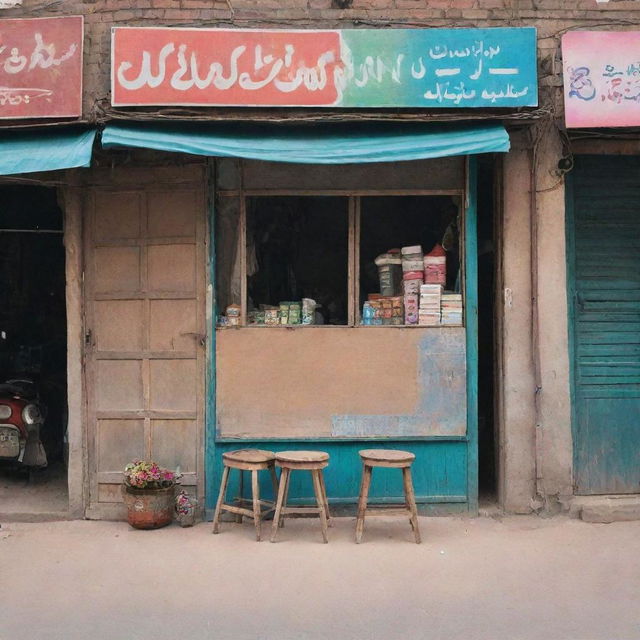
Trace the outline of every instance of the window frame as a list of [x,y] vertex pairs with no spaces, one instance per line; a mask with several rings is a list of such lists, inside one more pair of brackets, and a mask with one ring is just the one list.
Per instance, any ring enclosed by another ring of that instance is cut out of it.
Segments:
[[[238,251],[240,258],[240,303],[241,311],[240,324],[235,327],[216,326],[216,329],[265,328],[261,325],[249,325],[247,321],[247,244],[246,240],[247,226],[247,199],[252,197],[335,196],[348,197],[348,255],[347,284],[348,310],[347,323],[343,325],[286,325],[287,329],[332,328],[372,328],[362,324],[359,311],[360,287],[360,244],[361,222],[361,201],[363,197],[391,196],[446,196],[458,198],[459,238],[461,276],[460,280],[463,298],[463,309],[466,309],[466,240],[465,236],[468,193],[465,188],[455,189],[300,189],[289,188],[265,189],[244,188],[244,163],[239,161],[239,183],[236,189],[216,189],[216,203],[222,198],[237,198],[239,215]],[[416,329],[430,330],[458,326],[466,327],[466,313],[463,313],[463,325],[371,325],[377,328]],[[467,182],[467,163],[465,163],[465,185]]]

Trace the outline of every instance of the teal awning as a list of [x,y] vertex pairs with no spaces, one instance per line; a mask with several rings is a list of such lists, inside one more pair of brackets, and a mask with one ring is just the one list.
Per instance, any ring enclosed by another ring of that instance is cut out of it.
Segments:
[[96,135],[96,130],[63,129],[58,128],[49,130],[36,130],[4,131],[0,132],[0,175],[7,175],[48,171],[90,166],[93,143]]
[[193,125],[171,123],[162,125],[126,124],[108,124],[102,135],[102,146],[106,148],[130,147],[151,149],[215,157],[233,157],[267,161],[318,164],[335,164],[403,161],[494,152],[505,152],[509,150],[509,136],[501,124],[442,124],[350,123],[311,125],[291,125],[223,123]]

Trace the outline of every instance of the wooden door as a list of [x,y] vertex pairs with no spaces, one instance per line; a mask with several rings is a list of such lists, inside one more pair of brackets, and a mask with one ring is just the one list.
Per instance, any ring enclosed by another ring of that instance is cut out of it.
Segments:
[[85,231],[86,377],[88,403],[90,514],[100,517],[122,515],[120,487],[123,467],[134,458],[149,458],[174,470],[178,465],[184,474],[182,483],[202,494],[203,476],[203,404],[205,348],[205,218],[204,177],[199,168],[173,168],[161,182],[156,174],[133,169],[115,173],[116,186],[91,190]]
[[637,493],[640,489],[640,157],[585,156],[577,158],[570,191],[570,202],[569,237],[573,386],[574,483],[576,494]]

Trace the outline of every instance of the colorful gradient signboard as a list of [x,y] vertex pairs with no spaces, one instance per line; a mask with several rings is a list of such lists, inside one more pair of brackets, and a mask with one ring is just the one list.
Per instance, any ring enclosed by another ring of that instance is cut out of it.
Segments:
[[562,42],[566,126],[571,128],[590,127],[613,127],[640,126],[640,31],[608,32],[598,31],[574,31],[563,35]]
[[27,19],[0,19],[0,119],[34,118],[55,118],[78,117],[82,111],[82,78],[83,16]]
[[537,106],[536,30],[532,28],[448,29],[251,30],[115,27],[112,32],[112,105],[117,106],[177,105],[192,106],[401,107],[445,108],[512,107]]

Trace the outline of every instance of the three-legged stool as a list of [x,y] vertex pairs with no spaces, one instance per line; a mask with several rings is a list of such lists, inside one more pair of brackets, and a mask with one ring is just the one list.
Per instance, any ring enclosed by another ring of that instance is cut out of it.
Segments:
[[[356,529],[356,544],[361,542],[364,526],[365,515],[409,515],[410,521],[415,537],[415,542],[419,544],[421,540],[419,529],[416,505],[410,467],[415,458],[414,453],[396,450],[370,449],[359,451],[363,464],[363,473],[359,499]],[[405,506],[398,508],[379,507],[366,509],[373,467],[398,468],[402,470],[405,499]]]
[[[238,521],[242,522],[242,515],[253,518],[256,531],[256,540],[260,542],[261,518],[275,510],[273,502],[260,500],[259,494],[258,471],[263,470],[268,470],[272,481],[274,493],[274,499],[278,492],[278,481],[275,470],[275,454],[269,451],[254,449],[244,449],[223,453],[223,463],[224,467],[219,494],[213,518],[213,533],[219,533],[219,519],[222,511],[227,511],[236,514]],[[243,471],[250,471],[252,482],[252,500],[245,499],[241,494],[236,500],[237,505],[228,504],[224,502],[228,483],[230,469],[238,469],[242,485]],[[247,502],[253,505],[251,509],[243,506]],[[267,506],[266,511],[261,508]]]
[[[318,513],[320,520],[324,544],[328,542],[327,529],[330,517],[326,492],[322,470],[328,465],[329,457],[327,453],[319,451],[284,451],[275,454],[277,466],[281,467],[281,472],[271,536],[271,542],[275,542],[278,529],[286,515],[296,514]],[[307,470],[311,472],[317,506],[295,507],[287,507],[286,503],[288,494],[290,475],[293,470]]]

